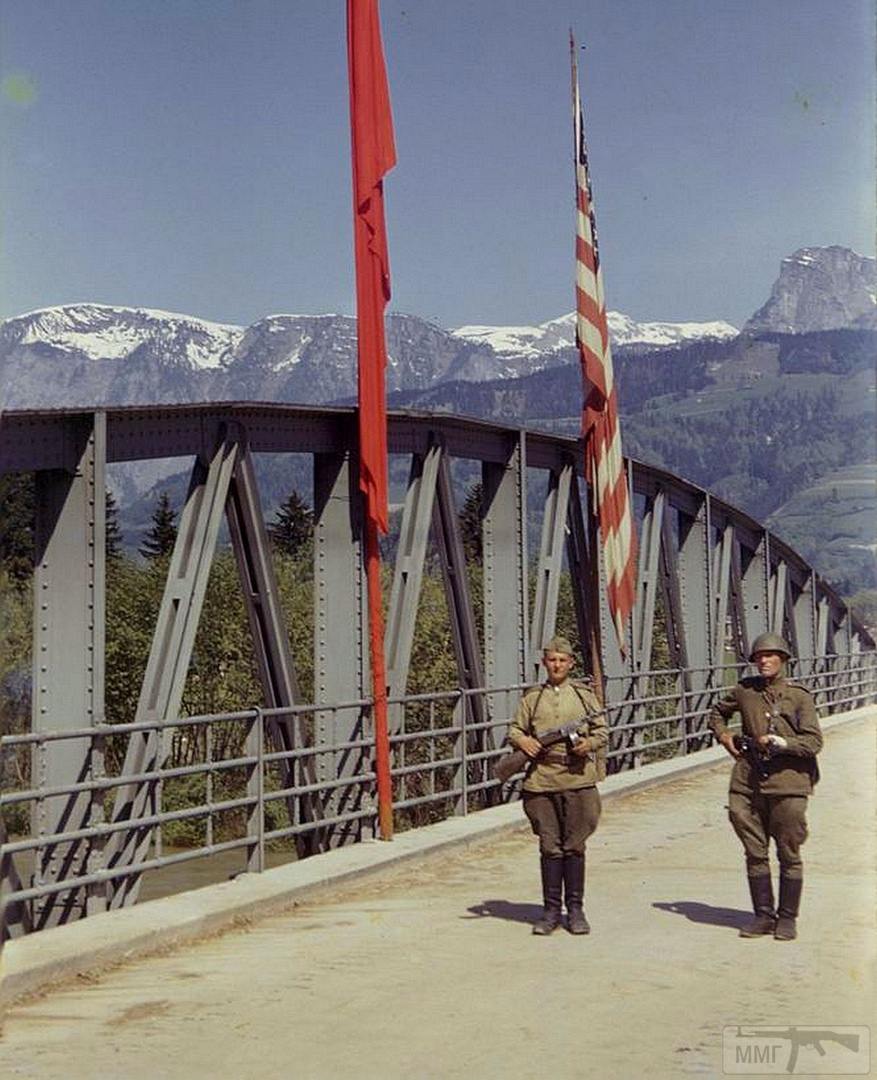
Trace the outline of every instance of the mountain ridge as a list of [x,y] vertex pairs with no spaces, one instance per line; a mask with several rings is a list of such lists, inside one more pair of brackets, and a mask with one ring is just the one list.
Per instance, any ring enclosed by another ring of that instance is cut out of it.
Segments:
[[[89,302],[38,309],[0,323],[0,408],[176,403],[192,400],[271,400],[315,404],[353,397],[356,393],[356,321],[340,314],[268,315],[247,326],[215,322],[188,315],[140,307],[122,307]],[[745,335],[876,327],[877,279],[875,260],[838,246],[800,249],[784,259],[769,299],[747,322],[740,333],[727,322],[639,322],[617,311],[607,313],[615,356],[668,348],[680,353],[696,342],[728,343]],[[388,393],[424,390],[448,381],[478,382],[519,378],[563,362],[574,347],[575,313],[568,313],[535,326],[465,326],[450,331],[415,315],[392,312],[386,318]]]
[[[785,259],[770,298],[737,333],[714,325],[690,324],[624,324],[628,317],[612,312],[615,368],[626,453],[695,481],[760,519],[772,517],[781,536],[788,518],[790,540],[809,552],[818,569],[825,550],[825,569],[850,585],[877,584],[872,555],[873,532],[844,539],[831,535],[832,510],[817,511],[826,493],[856,491],[847,517],[858,528],[875,518],[873,502],[858,484],[820,485],[820,478],[877,462],[873,429],[877,330],[871,328],[877,285],[874,260],[840,248],[804,248]],[[43,309],[0,323],[0,406],[27,408],[249,400],[326,404],[356,401],[356,321],[344,315],[270,315],[245,328],[151,309],[82,304]],[[388,405],[468,414],[495,421],[568,433],[578,431],[582,380],[570,313],[534,327],[464,327],[452,332],[411,314],[392,313],[387,317]],[[162,476],[157,462],[119,473],[125,501],[142,501],[144,489],[158,490],[175,464]],[[634,337],[666,334],[671,325],[676,336],[659,347]],[[819,533],[808,524],[818,516],[826,524]],[[831,534],[830,548],[819,537]]]
[[[180,313],[89,303],[39,309],[0,323],[0,368],[4,408],[50,407],[54,396],[66,404],[137,404],[205,400],[254,399],[320,403],[355,394],[356,320],[343,315],[270,315],[248,326],[212,322]],[[536,328],[518,328],[516,347],[496,349],[488,338],[502,338],[499,328],[483,328],[485,334],[449,331],[416,316],[393,313],[387,317],[387,392],[422,389],[447,380],[483,381],[494,378],[515,378],[551,364],[553,351],[573,345],[574,315],[570,314]],[[717,324],[639,324],[619,313],[612,313],[613,325],[625,327],[621,348],[626,344],[646,345],[659,325],[667,342],[696,339],[702,326],[705,336],[736,334],[735,328]]]

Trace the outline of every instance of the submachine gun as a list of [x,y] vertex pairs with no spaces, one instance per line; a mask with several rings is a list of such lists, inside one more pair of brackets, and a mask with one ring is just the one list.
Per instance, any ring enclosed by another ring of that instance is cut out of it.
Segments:
[[[569,724],[534,735],[542,746],[542,754],[552,747],[565,742],[569,750],[576,745],[582,737],[577,731],[587,717],[584,713],[581,718]],[[539,755],[534,759],[530,758],[523,750],[516,749],[499,759],[494,766],[494,776],[503,783],[507,782],[510,778],[523,769],[527,763],[538,760]]]
[[759,780],[766,780],[770,775],[769,763],[771,756],[771,746],[763,747],[754,739],[742,733],[733,735],[733,743],[738,752],[746,758]]

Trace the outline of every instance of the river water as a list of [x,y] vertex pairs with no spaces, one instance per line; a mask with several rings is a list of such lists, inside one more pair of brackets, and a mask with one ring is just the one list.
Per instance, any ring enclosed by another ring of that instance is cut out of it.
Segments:
[[[139,896],[140,902],[154,899],[229,880],[246,871],[246,853],[244,848],[181,861],[162,868],[147,871],[143,876]],[[33,867],[32,852],[23,852],[15,856],[15,868],[26,888],[30,884]],[[266,870],[298,860],[294,850],[267,850],[265,857]],[[164,846],[163,856],[182,854],[188,849]]]
[[[246,851],[241,849],[184,861],[146,873],[143,878],[140,893],[141,902],[229,880],[246,871]],[[295,851],[266,851],[265,860],[266,870],[297,860]],[[164,847],[163,852],[165,856],[183,853],[185,849]]]

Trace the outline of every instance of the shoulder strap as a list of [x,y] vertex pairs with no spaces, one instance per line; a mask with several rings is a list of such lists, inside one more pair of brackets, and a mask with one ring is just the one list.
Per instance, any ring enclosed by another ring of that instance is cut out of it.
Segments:
[[545,686],[543,683],[540,687],[535,703],[531,711],[529,719],[530,729],[531,735],[534,731],[533,720],[537,711],[539,703],[545,691]]
[[579,686],[575,683],[571,681],[570,685],[571,685],[580,701],[583,707],[587,710],[590,708],[584,697]]

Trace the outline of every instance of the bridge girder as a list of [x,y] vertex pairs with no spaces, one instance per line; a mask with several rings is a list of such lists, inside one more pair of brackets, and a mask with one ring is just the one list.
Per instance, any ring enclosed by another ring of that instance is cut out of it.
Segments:
[[[696,714],[717,685],[719,665],[745,657],[752,639],[766,628],[784,633],[813,674],[841,644],[848,653],[874,646],[837,596],[794,551],[748,516],[674,475],[629,459],[627,467],[641,535],[637,602],[629,626],[629,652],[622,656],[611,629],[593,521],[577,463],[582,459],[579,440],[450,416],[397,412],[388,416],[388,449],[411,460],[389,604],[385,642],[390,701],[406,693],[417,607],[430,536],[442,569],[463,709],[482,749],[495,749],[497,731],[485,722],[509,716],[515,693],[489,706],[466,691],[525,683],[537,678],[539,649],[555,629],[561,572],[568,569],[585,662],[623,727],[652,666],[657,612],[662,609],[671,668],[677,668],[690,713]],[[313,459],[315,523],[314,705],[357,702],[368,698],[367,611],[353,409],[246,404],[4,413],[0,422],[0,472],[35,472],[37,499],[32,731],[44,734],[103,722],[105,481],[107,464],[187,455],[195,462],[135,719],[165,721],[177,715],[222,514],[227,514],[266,707],[274,710],[299,703],[295,665],[283,620],[252,458],[255,453],[308,453]],[[60,879],[78,859],[84,871],[99,856],[116,869],[141,859],[153,831],[136,823],[151,812],[155,784],[134,779],[117,793],[113,822],[132,821],[131,829],[112,833],[104,851],[70,842],[42,849],[33,880]],[[480,633],[471,596],[451,469],[457,458],[481,463],[484,614]],[[46,790],[105,775],[99,744],[39,742],[34,752],[34,773]],[[34,909],[40,926],[64,919],[70,906],[90,911],[130,902],[137,893],[136,874],[96,887],[54,895]],[[102,821],[102,799],[92,794],[40,799],[33,833],[46,836]],[[368,710],[315,710],[314,739],[328,746],[370,737]],[[289,770],[286,787],[361,773],[363,756],[343,753]],[[545,484],[532,604],[527,544],[528,474],[542,472]],[[148,774],[163,754],[161,739],[145,732],[130,739],[124,775]],[[339,808],[336,797],[290,804],[290,820],[331,819]],[[278,718],[269,727],[277,747],[288,750],[305,743],[305,728]],[[625,764],[636,765],[643,747],[635,727],[622,746]],[[317,835],[321,847],[352,838],[330,828]],[[700,732],[697,720],[685,720],[687,734]]]

